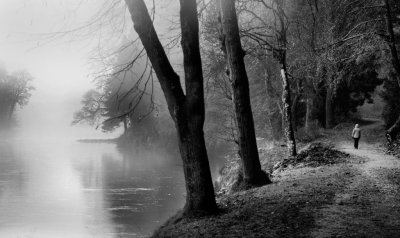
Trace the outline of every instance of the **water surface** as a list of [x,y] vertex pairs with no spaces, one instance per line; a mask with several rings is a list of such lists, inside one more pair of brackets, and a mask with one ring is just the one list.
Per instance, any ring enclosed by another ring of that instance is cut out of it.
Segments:
[[185,195],[185,189],[182,170],[179,160],[147,150],[138,150],[134,153],[129,155],[120,153],[113,144],[93,144],[49,139],[47,140],[17,140],[0,142],[0,237],[46,238],[63,237],[73,238],[100,237],[139,237],[149,234],[184,205]]

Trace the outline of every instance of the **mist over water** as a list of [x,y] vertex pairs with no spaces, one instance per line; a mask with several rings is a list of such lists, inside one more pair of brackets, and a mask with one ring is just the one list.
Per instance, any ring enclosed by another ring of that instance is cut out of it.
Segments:
[[16,140],[0,143],[0,237],[137,237],[150,233],[170,216],[183,206],[185,196],[183,175],[179,164],[164,157],[144,151],[140,152],[136,155],[129,155],[120,153],[113,144],[91,144],[52,139],[39,141],[15,139]]

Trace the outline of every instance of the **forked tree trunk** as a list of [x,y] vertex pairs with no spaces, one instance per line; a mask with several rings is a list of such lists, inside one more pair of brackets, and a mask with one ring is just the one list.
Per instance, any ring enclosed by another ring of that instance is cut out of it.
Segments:
[[328,81],[327,92],[326,92],[325,111],[325,128],[330,129],[333,127],[333,91],[332,87]]
[[179,147],[182,159],[187,193],[184,211],[184,215],[200,215],[215,212],[217,209],[204,137],[203,129],[205,113],[204,102],[203,80],[201,60],[199,47],[197,5],[195,0],[181,0],[181,10],[180,14],[182,38],[181,42],[184,58],[185,81],[186,89],[186,97],[183,91],[179,77],[173,69],[158,38],[146,6],[143,0],[125,0],[130,12],[135,29],[139,36],[153,67],[165,96],[171,116],[174,120],[178,135]]
[[293,127],[292,122],[291,106],[290,83],[287,77],[286,67],[285,56],[281,59],[281,75],[283,86],[282,99],[283,103],[284,121],[284,132],[286,140],[288,152],[290,156],[296,156],[297,154],[296,148],[296,144]]
[[[396,79],[399,86],[400,88],[400,62],[396,47],[395,38],[393,27],[393,22],[391,18],[391,9],[388,0],[384,0],[384,3],[386,11],[385,18],[387,30],[390,39],[389,46],[391,54],[391,58],[392,64],[396,72]],[[396,139],[396,138],[400,131],[400,114],[398,118],[396,121],[387,131],[387,138],[390,142]]]
[[192,123],[176,123],[178,129],[179,147],[183,162],[183,163],[187,194],[186,196],[185,213],[191,215],[212,213],[216,211],[216,205],[212,181],[205,143],[203,129],[203,124],[199,120],[196,124],[192,119]]
[[196,0],[180,0],[181,10],[180,8],[181,28],[181,44],[183,52],[186,94],[186,99],[184,105],[184,112],[187,120],[177,118],[180,149],[184,164],[184,172],[186,179],[186,184],[188,192],[186,201],[185,210],[190,212],[197,211],[201,213],[206,212],[208,213],[216,211],[216,205],[214,192],[208,157],[206,149],[203,129],[205,118],[204,92],[202,62],[201,59],[199,41],[199,32],[197,6]]
[[262,185],[270,183],[268,176],[262,171],[258,153],[253,117],[250,100],[249,85],[247,74],[244,61],[244,53],[241,44],[235,6],[235,1],[229,0],[220,0],[220,11],[223,34],[225,39],[225,43],[226,55],[229,67],[229,71],[233,92],[233,102],[238,126],[239,148],[243,166],[243,176],[245,184],[254,185]]

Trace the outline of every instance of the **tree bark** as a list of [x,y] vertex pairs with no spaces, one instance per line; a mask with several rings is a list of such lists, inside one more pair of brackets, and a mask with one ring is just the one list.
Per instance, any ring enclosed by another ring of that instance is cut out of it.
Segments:
[[284,5],[283,1],[276,0],[274,1],[277,5],[277,17],[279,21],[279,29],[277,29],[278,34],[277,41],[278,47],[274,49],[273,54],[278,61],[280,65],[280,69],[283,89],[282,90],[283,117],[283,129],[286,140],[288,152],[289,156],[296,156],[297,154],[295,136],[294,134],[291,104],[291,93],[290,82],[288,78],[287,69],[287,31],[286,27],[290,24],[285,20],[286,18],[286,14],[284,9]]
[[124,133],[126,133],[128,129],[127,120],[127,119],[125,116],[123,119],[124,131]]
[[203,129],[205,113],[204,102],[203,78],[198,35],[197,5],[195,0],[181,0],[181,9],[180,13],[182,38],[181,42],[184,58],[185,81],[186,89],[186,97],[183,91],[179,77],[173,69],[158,38],[146,6],[143,0],[125,0],[131,15],[135,30],[138,34],[155,71],[166,99],[171,116],[175,123],[178,134],[179,147],[182,159],[187,192],[186,199],[186,203],[183,211],[183,215],[195,216],[212,213],[217,210],[211,175],[205,143]]
[[269,77],[267,73],[266,72],[264,78],[265,92],[268,103],[267,108],[267,114],[268,112],[267,118],[269,126],[271,129],[272,138],[274,142],[278,140],[280,138],[276,135],[279,133],[276,133],[276,126],[274,126],[273,117],[273,111],[271,110],[272,104],[271,106],[272,97],[270,94],[270,88],[272,88],[270,84]]
[[333,101],[332,103],[333,91],[332,86],[328,83],[326,95],[325,108],[325,128],[330,129],[332,128],[333,124]]
[[311,122],[311,114],[313,103],[313,102],[309,95],[306,100],[306,107],[305,124],[305,130],[307,134],[310,134],[311,130],[310,124]]
[[[391,54],[391,61],[396,73],[396,79],[399,86],[400,88],[400,62],[396,46],[395,37],[393,27],[393,22],[391,16],[391,9],[388,0],[384,0],[385,10],[386,8],[385,18],[387,30],[387,32],[389,35],[390,43],[389,41],[389,46]],[[397,136],[400,131],[400,114],[399,116],[395,123],[388,129],[386,134],[387,136],[388,141],[391,142],[397,138]]]
[[286,139],[287,146],[288,152],[290,156],[296,156],[297,154],[296,148],[296,144],[293,127],[292,122],[291,106],[290,83],[287,77],[286,67],[285,56],[282,56],[281,63],[281,76],[283,85],[282,102],[283,100],[284,122],[285,126],[284,128],[284,132]]
[[296,108],[299,98],[299,94],[295,94],[293,101],[292,99],[291,108],[291,112],[292,124],[293,130],[297,132],[297,126],[298,122],[296,116],[297,111],[296,110],[297,106]]
[[222,28],[225,41],[226,56],[228,61],[229,69],[229,74],[232,85],[233,93],[233,100],[238,127],[239,147],[241,157],[243,166],[243,177],[246,184],[258,186],[270,183],[268,176],[261,170],[261,165],[259,159],[254,125],[254,121],[251,107],[249,85],[247,74],[244,61],[244,53],[241,44],[235,6],[235,1],[229,0],[220,0],[220,9]]
[[281,99],[281,101],[277,101],[276,103],[279,110],[280,115],[280,119],[281,123],[280,124],[281,128],[281,132],[286,139],[285,131],[286,130],[284,130],[286,126],[285,119],[285,115],[284,111],[283,104],[281,106],[282,101]]

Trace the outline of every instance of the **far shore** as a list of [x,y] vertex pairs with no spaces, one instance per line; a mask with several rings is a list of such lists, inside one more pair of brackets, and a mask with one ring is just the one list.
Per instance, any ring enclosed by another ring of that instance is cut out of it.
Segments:
[[113,138],[109,139],[78,139],[77,141],[81,143],[116,143],[117,141],[117,139],[116,138]]

